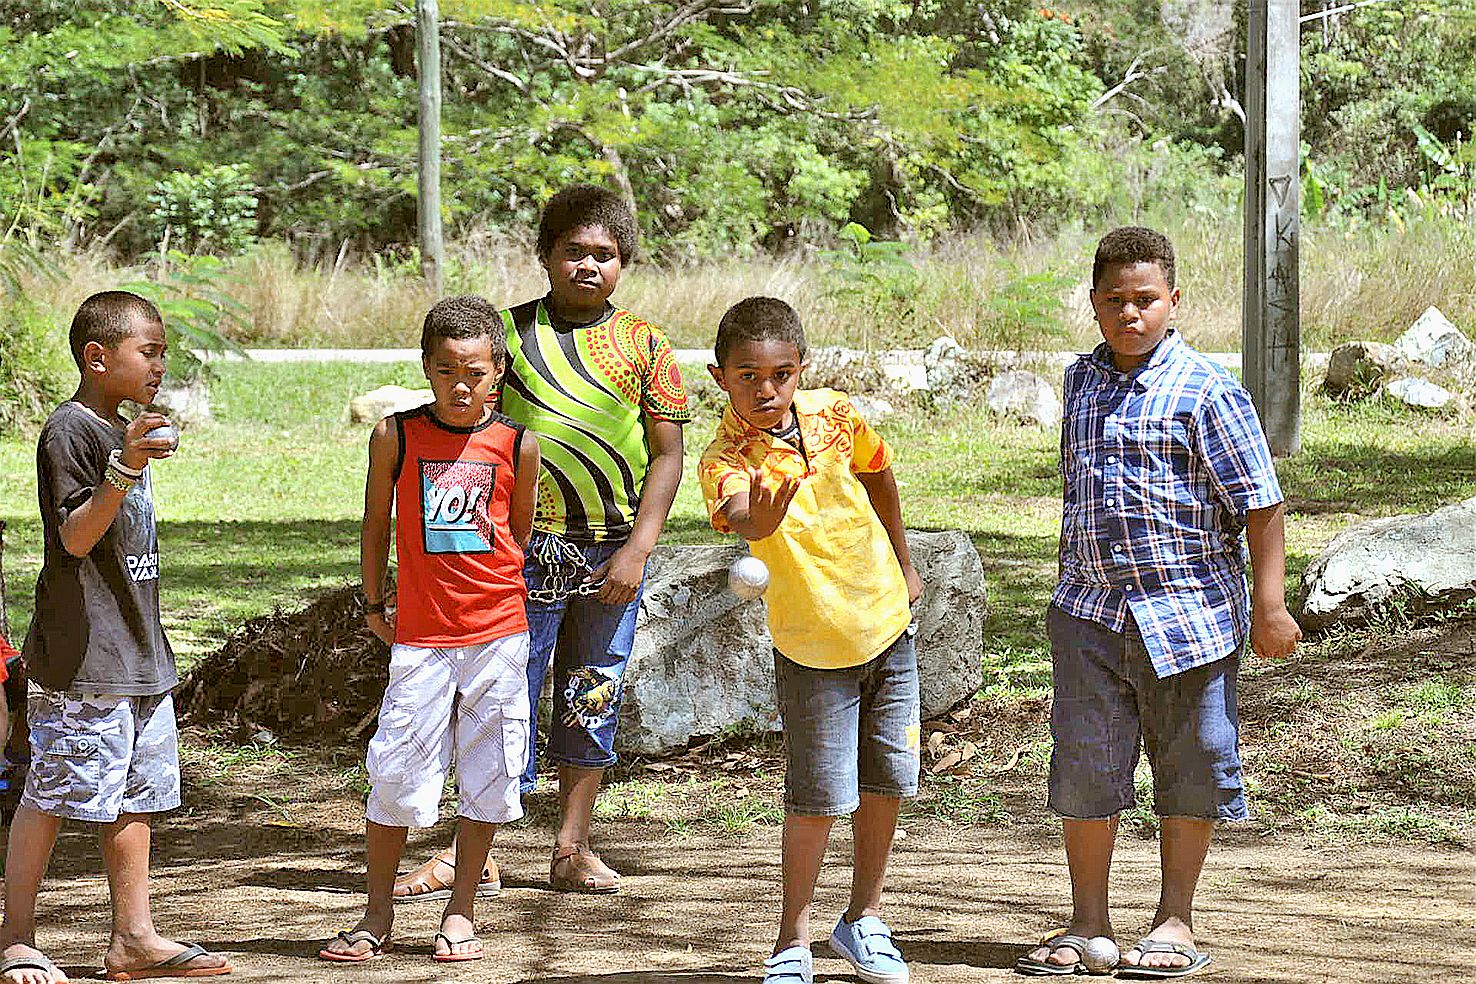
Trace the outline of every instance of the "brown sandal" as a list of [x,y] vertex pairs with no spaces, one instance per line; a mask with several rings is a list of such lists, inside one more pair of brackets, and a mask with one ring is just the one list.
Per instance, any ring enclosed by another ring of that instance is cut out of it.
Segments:
[[617,892],[620,886],[620,875],[606,865],[585,844],[577,844],[565,847],[554,847],[550,871],[550,885],[554,890],[590,894],[609,894]]
[[[448,858],[444,851],[434,856],[412,871],[398,877],[394,884],[393,899],[395,903],[443,899],[451,897],[455,877],[454,854]],[[483,898],[496,897],[501,891],[500,873],[495,862],[489,859],[482,872],[476,895]]]

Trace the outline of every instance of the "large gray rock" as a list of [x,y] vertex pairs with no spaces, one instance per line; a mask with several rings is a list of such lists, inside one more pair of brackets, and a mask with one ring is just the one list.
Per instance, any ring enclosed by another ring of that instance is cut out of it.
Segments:
[[1314,631],[1338,622],[1362,620],[1378,605],[1409,595],[1429,608],[1454,605],[1476,595],[1476,497],[1426,514],[1398,516],[1370,521],[1348,529],[1334,539],[1304,572],[1300,593],[1301,624]]
[[1023,370],[1010,370],[999,373],[991,380],[986,396],[986,404],[991,412],[1048,429],[1059,428],[1062,415],[1062,403],[1051,384],[1038,374]]
[[1406,358],[1434,367],[1441,367],[1476,359],[1476,344],[1469,339],[1436,308],[1432,306],[1426,309],[1410,328],[1394,342],[1394,348]]
[[946,405],[964,402],[972,396],[975,384],[974,373],[967,352],[952,336],[941,336],[932,342],[923,355],[924,373],[928,389],[933,399],[939,404]]
[[166,379],[155,397],[152,405],[162,408],[178,427],[187,428],[208,422],[213,419],[207,381],[202,376],[186,380]]
[[1355,341],[1338,346],[1331,352],[1324,381],[1324,389],[1330,396],[1357,399],[1371,395],[1387,381],[1397,378],[1407,370],[1407,361],[1392,345],[1369,341]]
[[[620,740],[623,749],[640,755],[661,755],[684,749],[694,739],[745,729],[776,730],[772,648],[762,600],[742,601],[726,590],[726,568],[747,549],[736,544],[717,546],[662,546],[652,554],[639,615],[635,646],[625,677]],[[936,716],[976,692],[982,683],[982,651],[986,598],[982,562],[967,535],[957,532],[908,532],[909,547],[926,589],[915,610],[923,717]]]
[[433,401],[435,396],[431,390],[412,390],[396,385],[385,385],[350,400],[349,409],[351,421],[358,423],[376,423],[390,414],[420,406]]
[[1457,399],[1455,394],[1434,383],[1414,377],[1391,380],[1384,388],[1384,392],[1394,399],[1409,407],[1425,410],[1443,410],[1453,405]]
[[849,394],[849,398],[854,408],[868,423],[874,425],[893,417],[896,411],[895,405],[885,398],[864,394]]

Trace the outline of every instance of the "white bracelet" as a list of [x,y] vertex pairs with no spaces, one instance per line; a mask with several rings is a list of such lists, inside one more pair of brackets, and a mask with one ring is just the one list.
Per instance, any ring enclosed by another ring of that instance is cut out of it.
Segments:
[[143,469],[134,469],[122,464],[121,459],[122,450],[115,448],[110,453],[108,461],[109,466],[116,469],[123,476],[136,480],[140,479],[143,474]]

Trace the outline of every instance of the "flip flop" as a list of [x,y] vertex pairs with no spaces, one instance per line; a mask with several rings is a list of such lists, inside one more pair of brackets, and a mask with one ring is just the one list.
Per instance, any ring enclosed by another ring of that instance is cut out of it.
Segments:
[[61,972],[53,962],[43,954],[38,953],[34,956],[22,955],[0,961],[0,975],[21,970],[38,970],[47,974],[52,981],[58,981]]
[[[438,962],[463,962],[484,959],[485,949],[479,949],[476,953],[470,953],[458,954],[449,952],[444,954],[437,952],[433,953],[433,959]],[[474,935],[463,939],[453,941],[445,932],[437,932],[433,938],[433,945],[435,940],[445,940],[448,950],[456,946],[471,942],[475,942],[481,945],[482,941]]]
[[1212,962],[1211,956],[1188,945],[1144,937],[1132,946],[1128,952],[1139,951],[1140,957],[1152,953],[1174,953],[1191,960],[1189,964],[1176,967],[1144,967],[1121,962],[1115,974],[1120,978],[1131,979],[1159,979],[1184,977],[1200,971]]
[[[451,896],[455,872],[454,859],[449,861],[439,853],[396,880],[393,901],[397,904],[409,902],[445,899]],[[483,868],[476,893],[477,897],[488,898],[499,896],[502,888],[499,872],[495,862],[489,861]],[[447,876],[441,875],[440,868],[447,869]]]
[[364,929],[350,932],[339,931],[335,938],[350,946],[355,945],[360,942],[368,942],[372,945],[370,950],[360,954],[349,954],[332,951],[325,947],[318,952],[319,959],[332,962],[353,963],[365,962],[381,958],[390,947],[388,936],[382,939]]
[[1067,929],[1059,929],[1046,935],[1032,950],[1045,946],[1050,947],[1052,952],[1058,948],[1067,948],[1076,952],[1077,958],[1075,964],[1059,964],[1043,960],[1032,959],[1028,953],[1019,958],[1014,967],[1015,972],[1027,976],[1069,976],[1088,973],[1086,967],[1082,961],[1088,942],[1086,938],[1068,933]]
[[193,968],[185,966],[189,962],[202,956],[210,955],[209,951],[199,944],[189,944],[186,948],[173,956],[145,968],[105,973],[105,979],[113,981],[130,981],[161,978],[192,978],[225,975],[233,972],[232,966],[228,963],[218,967],[205,967]]

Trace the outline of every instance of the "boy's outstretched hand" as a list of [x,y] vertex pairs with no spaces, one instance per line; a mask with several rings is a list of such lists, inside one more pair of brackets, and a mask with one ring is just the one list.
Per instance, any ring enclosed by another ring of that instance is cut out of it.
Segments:
[[1291,655],[1302,637],[1302,630],[1284,606],[1273,609],[1265,609],[1253,606],[1251,630],[1251,645],[1254,652],[1262,658],[1281,658]]
[[743,533],[745,539],[754,540],[763,539],[773,534],[782,522],[790,503],[800,487],[799,478],[784,475],[776,487],[772,488],[765,486],[761,469],[749,469],[749,487],[746,529]]

